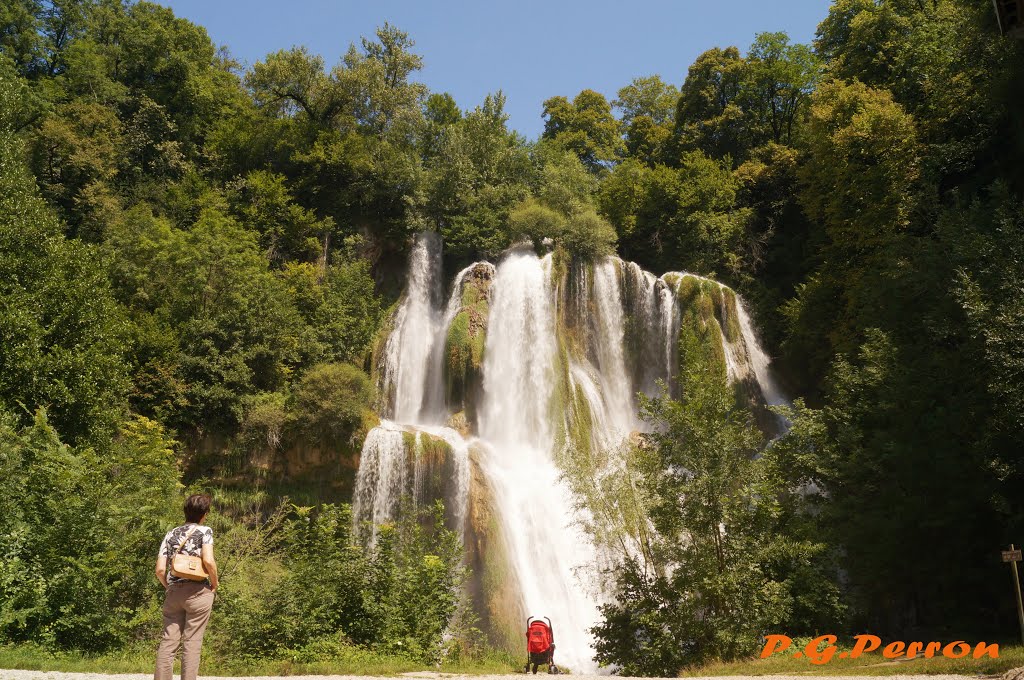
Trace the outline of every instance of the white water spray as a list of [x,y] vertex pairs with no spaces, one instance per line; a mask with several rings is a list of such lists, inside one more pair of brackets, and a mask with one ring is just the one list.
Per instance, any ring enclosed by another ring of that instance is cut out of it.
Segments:
[[427,395],[424,390],[439,322],[436,310],[436,302],[440,294],[440,272],[441,242],[438,233],[425,232],[417,235],[410,257],[408,278],[405,296],[394,317],[393,328],[385,347],[385,364],[382,389],[390,398],[391,417],[398,422],[411,423],[418,422]]
[[550,397],[556,391],[554,313],[551,297],[550,256],[542,260],[530,251],[512,251],[496,269],[484,361],[484,402],[480,418],[480,436],[484,442],[482,464],[492,487],[511,561],[519,581],[526,613],[551,617],[556,629],[557,661],[579,671],[594,670],[592,642],[588,629],[599,620],[593,593],[587,592],[586,583],[592,582],[576,572],[595,564],[594,549],[574,520],[572,496],[555,464]]
[[[737,316],[744,344],[747,350],[747,356],[766,404],[770,406],[779,405],[789,405],[789,401],[778,386],[770,370],[770,359],[761,346],[746,310],[741,299],[737,295],[736,304]],[[782,432],[788,429],[791,423],[783,417],[776,414]]]
[[[656,277],[635,264],[608,257],[590,267],[577,263],[570,268],[568,299],[553,279],[552,256],[541,258],[523,246],[507,252],[497,268],[480,262],[459,272],[443,307],[440,239],[435,235],[418,235],[410,257],[407,287],[383,353],[380,382],[390,417],[369,433],[364,443],[353,504],[356,523],[377,525],[394,519],[404,495],[426,503],[421,457],[426,436],[443,440],[448,448],[444,499],[451,518],[465,533],[470,489],[469,444],[459,432],[444,426],[451,414],[445,395],[445,345],[450,326],[462,308],[462,292],[472,269],[488,266],[489,305],[482,367],[482,397],[476,405],[478,438],[472,441],[490,496],[525,613],[550,617],[556,629],[556,660],[578,672],[594,671],[593,642],[587,630],[598,621],[596,564],[605,563],[577,520],[586,520],[556,461],[575,452],[554,450],[572,408],[587,408],[590,443],[603,453],[617,453],[624,438],[647,425],[638,419],[636,392],[658,395],[657,380],[670,384],[678,371],[678,342],[681,319],[678,291],[684,272]],[[768,357],[760,347],[742,303],[737,298],[736,315],[741,337],[722,338],[731,379],[753,378],[769,405],[786,401],[770,376]],[[560,347],[559,315],[565,312],[573,318],[574,351]],[[551,398],[562,389],[585,403],[557,409]],[[625,461],[612,455],[604,457],[607,473]],[[726,314],[719,296],[717,313]],[[562,301],[572,309],[559,310]]]

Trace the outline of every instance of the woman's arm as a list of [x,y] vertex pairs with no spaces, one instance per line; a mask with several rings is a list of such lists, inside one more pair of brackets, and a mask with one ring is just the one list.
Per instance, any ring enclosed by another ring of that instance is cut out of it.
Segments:
[[155,568],[155,573],[157,580],[161,583],[163,587],[167,588],[168,586],[166,573],[167,571],[167,557],[162,553],[157,560]]
[[209,576],[211,587],[213,591],[217,590],[219,582],[219,577],[217,569],[217,565],[214,557],[212,544],[208,543],[203,543],[201,551],[201,556],[204,568]]

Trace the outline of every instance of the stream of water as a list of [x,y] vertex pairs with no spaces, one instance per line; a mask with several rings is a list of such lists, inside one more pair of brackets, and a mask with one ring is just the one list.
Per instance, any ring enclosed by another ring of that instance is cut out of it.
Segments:
[[[579,389],[590,411],[592,442],[609,450],[644,424],[638,418],[636,392],[657,395],[659,381],[670,382],[678,367],[675,349],[681,319],[675,292],[680,275],[657,277],[634,264],[610,257],[577,272],[569,302],[554,279],[552,255],[540,257],[530,248],[519,247],[506,252],[492,271],[482,370],[482,394],[476,407],[478,422],[475,436],[465,436],[446,426],[452,406],[445,403],[445,337],[461,306],[463,280],[473,266],[458,273],[444,302],[440,241],[436,234],[419,234],[412,249],[406,288],[385,347],[380,385],[386,397],[385,420],[366,436],[353,505],[356,521],[378,524],[393,518],[403,495],[416,495],[419,457],[407,451],[410,437],[418,444],[423,433],[443,439],[450,447],[455,481],[448,499],[457,521],[465,525],[470,473],[470,448],[475,450],[500,523],[512,572],[518,581],[522,607],[526,614],[551,617],[556,635],[556,660],[578,672],[596,670],[589,628],[598,622],[597,551],[578,521],[580,510],[557,465],[557,424],[564,421],[564,414],[554,412],[552,397],[559,392],[560,304],[576,309],[583,346],[569,358],[566,373],[569,389]],[[742,338],[725,344],[730,373],[752,372],[768,404],[783,403],[784,397],[770,376],[769,359],[759,345],[747,313],[739,300],[736,307]]]

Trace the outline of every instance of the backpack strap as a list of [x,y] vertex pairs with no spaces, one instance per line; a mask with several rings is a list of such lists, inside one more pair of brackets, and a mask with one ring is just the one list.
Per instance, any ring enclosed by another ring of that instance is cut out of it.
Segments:
[[197,530],[200,526],[196,525],[188,532],[182,541],[180,546],[174,554],[179,554],[182,552],[188,541]]

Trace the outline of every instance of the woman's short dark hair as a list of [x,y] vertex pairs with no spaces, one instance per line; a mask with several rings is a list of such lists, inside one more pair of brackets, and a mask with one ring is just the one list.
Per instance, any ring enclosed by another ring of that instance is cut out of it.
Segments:
[[210,508],[211,500],[209,494],[193,494],[188,497],[184,505],[184,514],[188,522],[199,522],[208,512]]

